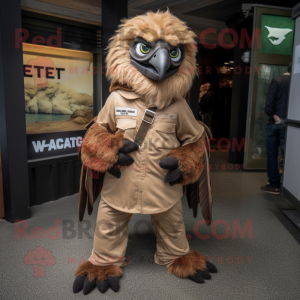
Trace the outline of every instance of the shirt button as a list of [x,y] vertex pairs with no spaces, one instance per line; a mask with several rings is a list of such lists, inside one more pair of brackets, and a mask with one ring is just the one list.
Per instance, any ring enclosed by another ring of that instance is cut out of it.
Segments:
[[142,162],[142,165],[146,164],[144,163],[146,162]]
[[144,180],[144,177],[142,177],[141,180]]
[[142,190],[140,190],[140,193],[142,193]]

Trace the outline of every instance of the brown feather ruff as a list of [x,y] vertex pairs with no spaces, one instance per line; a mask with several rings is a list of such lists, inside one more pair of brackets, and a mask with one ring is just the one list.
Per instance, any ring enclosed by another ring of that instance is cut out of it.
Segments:
[[191,251],[186,255],[181,257],[174,260],[173,264],[168,268],[168,272],[173,274],[178,277],[182,278],[186,278],[191,275],[194,275],[197,270],[205,270],[206,268],[206,260],[205,256],[202,255],[196,251]]
[[117,82],[113,82],[110,86],[110,87],[109,91],[112,92],[116,90],[123,90],[132,92],[133,91],[132,88],[128,87],[126,84],[122,85]]
[[116,265],[102,266],[97,266],[92,264],[92,263],[88,261],[83,263],[79,266],[75,272],[75,276],[82,275],[87,275],[88,279],[92,282],[96,277],[99,281],[103,281],[105,280],[109,277],[121,277],[123,273],[121,268],[120,267]]

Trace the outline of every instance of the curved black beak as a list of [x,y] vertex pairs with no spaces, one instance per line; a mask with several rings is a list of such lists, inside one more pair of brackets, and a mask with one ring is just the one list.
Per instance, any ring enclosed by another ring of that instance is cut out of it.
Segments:
[[170,58],[168,50],[166,48],[162,48],[158,50],[157,51],[152,57],[149,61],[149,62],[156,70],[158,74],[158,80],[163,80],[165,77],[166,73],[170,67]]

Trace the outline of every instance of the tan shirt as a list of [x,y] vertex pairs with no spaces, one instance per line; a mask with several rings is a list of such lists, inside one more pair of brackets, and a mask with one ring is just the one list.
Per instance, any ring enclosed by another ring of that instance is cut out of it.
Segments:
[[[167,183],[164,183],[164,178],[169,171],[159,167],[159,162],[172,150],[180,146],[196,142],[201,136],[205,129],[196,121],[185,99],[183,99],[169,106],[157,111],[155,120],[148,131],[144,141],[140,148],[136,151],[129,154],[135,161],[131,166],[121,168],[121,177],[118,179],[107,172],[105,175],[101,196],[106,203],[112,207],[118,210],[130,213],[156,214],[167,210],[177,203],[183,194],[182,185],[178,184],[171,186]],[[97,122],[101,125],[103,123],[108,125],[111,132],[124,131],[124,138],[134,141],[137,132],[141,123],[146,107],[138,95],[128,91],[118,90],[112,92],[98,116]]]

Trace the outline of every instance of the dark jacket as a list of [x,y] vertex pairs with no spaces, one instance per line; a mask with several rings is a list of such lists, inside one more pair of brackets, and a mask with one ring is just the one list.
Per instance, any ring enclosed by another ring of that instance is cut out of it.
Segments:
[[[271,82],[266,99],[265,108],[265,113],[269,116],[271,117],[276,114],[279,117],[284,119],[287,115],[287,107],[289,88],[290,79],[290,75],[281,75],[279,76],[274,78]],[[270,118],[270,120],[272,119],[274,118]]]
[[206,92],[202,97],[199,105],[201,113],[203,114],[206,113],[211,113],[213,112],[214,104],[214,97],[212,93],[210,92]]

